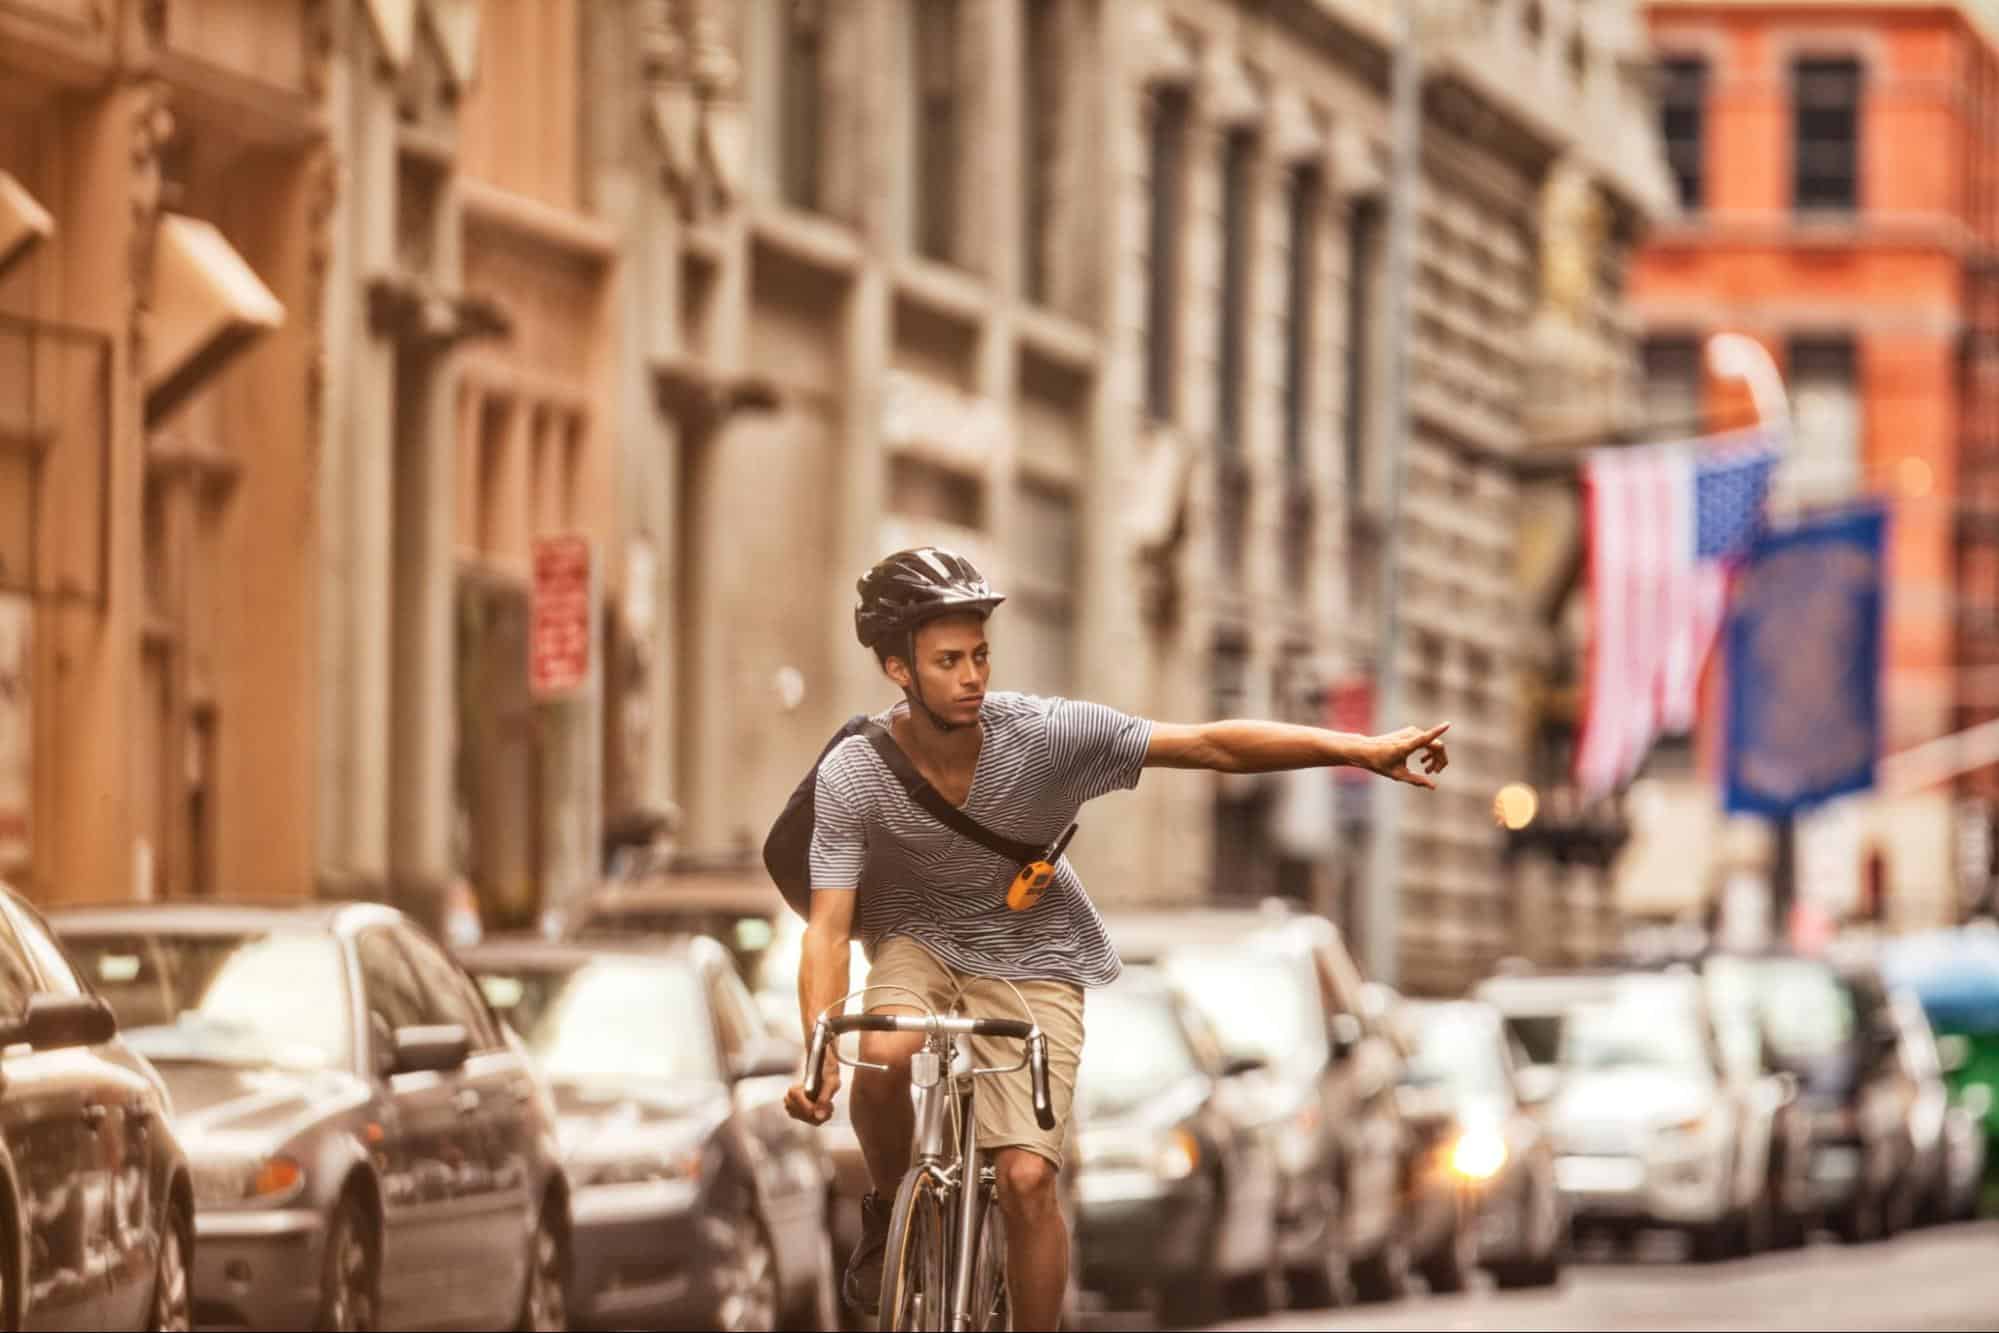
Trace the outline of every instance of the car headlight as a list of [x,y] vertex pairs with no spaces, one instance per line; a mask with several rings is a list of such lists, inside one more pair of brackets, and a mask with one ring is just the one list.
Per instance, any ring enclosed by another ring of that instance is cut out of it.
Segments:
[[192,1171],[197,1207],[257,1206],[267,1207],[280,1205],[298,1196],[306,1185],[305,1169],[294,1159],[281,1154],[261,1158],[195,1162]]
[[1691,1136],[1699,1136],[1710,1127],[1713,1118],[1711,1113],[1704,1111],[1672,1121],[1663,1127],[1663,1133]]
[[1202,1162],[1198,1139],[1185,1128],[1177,1128],[1159,1135],[1122,1129],[1113,1131],[1098,1130],[1085,1133],[1080,1139],[1081,1161],[1085,1169],[1100,1171],[1144,1171],[1163,1181],[1178,1181],[1193,1175]]
[[1190,1177],[1200,1165],[1200,1149],[1197,1139],[1185,1129],[1176,1129],[1163,1137],[1154,1155],[1153,1166],[1156,1173],[1162,1180],[1175,1181]]
[[1492,1127],[1478,1127],[1467,1130],[1458,1137],[1452,1148],[1450,1162],[1453,1172],[1467,1180],[1484,1181],[1496,1176],[1507,1161],[1508,1151],[1504,1137]]

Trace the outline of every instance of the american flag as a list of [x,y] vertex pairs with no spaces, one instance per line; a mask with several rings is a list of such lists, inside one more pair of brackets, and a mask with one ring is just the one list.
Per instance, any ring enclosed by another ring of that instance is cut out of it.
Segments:
[[1760,433],[1722,443],[1698,442],[1593,450],[1585,461],[1583,475],[1591,631],[1586,666],[1586,693],[1572,776],[1585,801],[1612,792],[1633,778],[1657,736],[1689,731],[1695,722],[1700,675],[1725,617],[1730,578],[1761,526],[1764,499],[1780,452]]

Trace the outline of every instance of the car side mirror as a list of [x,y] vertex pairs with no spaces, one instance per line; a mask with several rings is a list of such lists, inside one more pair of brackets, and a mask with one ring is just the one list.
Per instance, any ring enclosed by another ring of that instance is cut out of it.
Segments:
[[1339,1059],[1346,1059],[1359,1047],[1365,1035],[1361,1021],[1354,1014],[1342,1012],[1334,1016],[1330,1025],[1330,1038],[1334,1056]]
[[1223,1062],[1220,1073],[1223,1078],[1233,1078],[1268,1068],[1269,1061],[1261,1055],[1247,1054],[1228,1056]]
[[1536,1107],[1544,1105],[1553,1099],[1560,1080],[1559,1070],[1553,1065],[1531,1065],[1518,1071],[1516,1075],[1516,1090],[1518,1098],[1523,1106]]
[[802,1067],[804,1054],[791,1043],[773,1036],[752,1043],[738,1054],[732,1063],[732,1074],[736,1081],[760,1078],[796,1075]]
[[399,1027],[394,1034],[391,1073],[442,1072],[459,1068],[468,1060],[470,1052],[470,1035],[461,1024]]
[[38,1051],[94,1046],[113,1040],[118,1030],[115,1015],[107,1003],[96,995],[67,996],[44,993],[31,995],[23,1014],[0,1037],[0,1045],[25,1044]]

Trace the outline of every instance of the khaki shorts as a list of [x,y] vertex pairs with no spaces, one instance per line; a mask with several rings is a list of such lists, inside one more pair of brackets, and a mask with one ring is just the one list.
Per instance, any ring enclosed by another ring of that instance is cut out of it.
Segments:
[[[1008,983],[959,971],[907,936],[893,936],[878,943],[870,963],[864,1000],[871,1012],[897,1008],[918,1009],[912,990],[936,1013],[955,1009],[972,1017],[1033,1018],[1047,1039],[1050,1093],[1056,1121],[1055,1129],[1042,1131],[1033,1113],[1031,1077],[1026,1067],[977,1079],[976,1111],[980,1148],[988,1154],[1006,1146],[1030,1150],[1061,1169],[1084,1033],[1084,991],[1079,985],[1053,980],[1031,980]],[[1022,1060],[1024,1043],[1012,1039],[971,1037],[972,1056],[979,1067],[1006,1067]]]

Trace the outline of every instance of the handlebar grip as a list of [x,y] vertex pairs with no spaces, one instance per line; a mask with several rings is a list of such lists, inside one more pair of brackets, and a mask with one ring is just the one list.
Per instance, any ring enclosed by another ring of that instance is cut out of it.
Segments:
[[856,1031],[894,1031],[898,1029],[898,1018],[903,1016],[892,1014],[867,1013],[838,1015],[821,1023],[829,1023],[833,1033],[844,1033]]
[[803,1090],[808,1101],[817,1102],[822,1088],[826,1053],[833,1035],[824,1019],[815,1024],[808,1051],[804,1073]]
[[1034,1112],[1037,1124],[1046,1132],[1056,1127],[1056,1118],[1050,1095],[1046,1037],[1036,1031],[1028,1038],[1028,1060],[1031,1077]]
[[1035,1033],[1034,1025],[1026,1021],[1017,1019],[978,1019],[974,1025],[976,1034],[982,1036],[1025,1040]]

